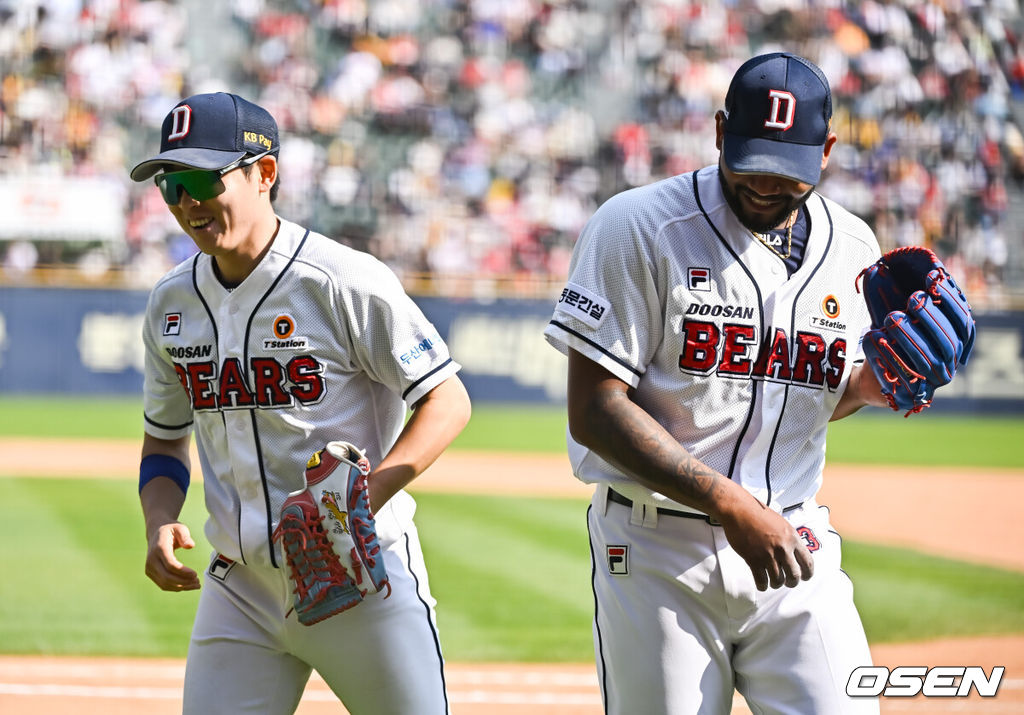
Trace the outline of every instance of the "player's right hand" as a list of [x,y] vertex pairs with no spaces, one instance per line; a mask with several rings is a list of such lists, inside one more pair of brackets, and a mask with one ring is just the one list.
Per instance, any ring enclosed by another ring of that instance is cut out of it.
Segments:
[[785,586],[791,588],[812,577],[814,567],[813,558],[793,527],[778,513],[769,509],[755,500],[740,511],[719,517],[729,543],[750,567],[756,587],[760,591]]
[[200,589],[199,575],[192,569],[186,566],[177,559],[174,552],[179,548],[191,549],[196,545],[187,526],[179,522],[172,522],[161,526],[149,536],[145,571],[147,576],[162,589],[166,591],[183,591]]

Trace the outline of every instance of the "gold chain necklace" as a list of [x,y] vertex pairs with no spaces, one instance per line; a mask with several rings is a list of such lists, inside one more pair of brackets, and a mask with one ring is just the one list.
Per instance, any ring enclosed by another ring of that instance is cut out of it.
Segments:
[[794,226],[798,217],[798,211],[794,211],[790,216],[786,226],[786,231],[787,249],[784,255],[770,241],[768,233],[760,233],[752,231],[753,236],[759,240],[762,244],[782,259],[784,260],[790,257],[792,249],[792,241]]

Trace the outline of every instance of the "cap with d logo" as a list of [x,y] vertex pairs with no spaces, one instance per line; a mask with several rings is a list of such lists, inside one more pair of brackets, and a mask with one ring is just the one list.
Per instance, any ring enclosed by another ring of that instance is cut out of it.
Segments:
[[162,124],[160,153],[132,168],[131,177],[134,181],[143,181],[151,177],[167,165],[183,169],[217,170],[226,167],[248,155],[254,155],[269,151],[275,155],[280,148],[276,121],[266,110],[236,95],[227,93],[197,94],[181,101],[168,113]]
[[789,53],[777,52],[751,58],[738,69],[729,87],[725,102],[726,115],[722,151],[725,164],[731,171],[742,174],[758,173],[773,174],[814,185],[819,183],[824,146],[829,135],[832,115],[831,93],[827,80],[819,68],[804,58]]

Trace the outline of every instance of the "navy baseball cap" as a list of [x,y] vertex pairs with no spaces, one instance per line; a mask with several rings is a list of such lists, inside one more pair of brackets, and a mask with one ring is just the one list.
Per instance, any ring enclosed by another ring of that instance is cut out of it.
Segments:
[[217,170],[226,167],[248,155],[269,152],[276,155],[280,148],[277,125],[273,117],[264,109],[236,95],[227,93],[211,93],[191,96],[181,101],[168,114],[162,123],[160,153],[134,167],[131,172],[132,181],[143,181],[149,179],[167,165],[189,169]]
[[755,57],[745,62],[734,75],[726,96],[724,136],[722,150],[725,164],[731,171],[741,174],[760,173],[777,175],[816,186],[820,179],[824,146],[830,132],[832,113],[831,93],[827,79],[818,67],[802,57],[784,52],[776,52]]

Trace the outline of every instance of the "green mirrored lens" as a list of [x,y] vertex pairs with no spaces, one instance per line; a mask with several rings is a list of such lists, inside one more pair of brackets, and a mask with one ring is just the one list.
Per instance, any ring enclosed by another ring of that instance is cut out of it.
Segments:
[[212,198],[222,193],[225,189],[220,177],[232,170],[251,165],[270,152],[268,150],[259,154],[239,160],[219,170],[187,170],[172,172],[165,172],[154,177],[165,201],[169,205],[175,205],[180,202],[182,188],[194,199],[200,201]]
[[212,198],[223,192],[224,186],[220,179],[220,173],[216,171],[192,170],[175,172],[166,172],[156,176],[155,180],[166,203],[170,205],[175,205],[180,201],[182,188],[195,200],[200,201]]

